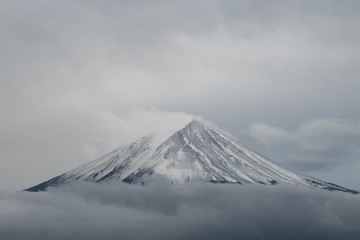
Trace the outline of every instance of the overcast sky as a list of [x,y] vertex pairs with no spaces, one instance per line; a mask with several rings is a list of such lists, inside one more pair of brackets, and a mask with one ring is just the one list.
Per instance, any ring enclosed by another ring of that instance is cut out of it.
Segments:
[[32,186],[100,156],[121,145],[153,132],[171,132],[181,127],[193,116],[201,116],[240,139],[244,144],[270,158],[298,171],[360,191],[360,113],[359,109],[360,91],[360,1],[171,1],[68,1],[25,0],[13,1],[0,0],[0,179],[0,189],[17,190]]

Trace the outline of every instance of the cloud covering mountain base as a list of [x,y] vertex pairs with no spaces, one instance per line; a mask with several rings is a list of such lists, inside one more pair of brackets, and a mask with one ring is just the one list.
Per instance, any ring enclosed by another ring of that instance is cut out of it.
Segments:
[[14,193],[4,192],[0,194],[0,239],[110,239],[114,237],[125,239],[253,239],[360,239],[360,198],[356,195],[315,190],[311,190],[288,186],[266,186],[199,183],[176,188],[164,179],[156,179],[146,186],[122,184],[100,184],[86,183],[63,187],[52,191],[39,193],[19,192]]

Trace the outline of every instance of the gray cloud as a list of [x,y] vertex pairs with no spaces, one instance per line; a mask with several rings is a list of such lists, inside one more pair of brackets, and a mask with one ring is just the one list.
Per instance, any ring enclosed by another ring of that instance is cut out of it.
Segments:
[[99,185],[95,184],[82,184],[42,193],[0,193],[0,202],[2,210],[0,214],[0,236],[4,239],[99,239],[108,239],[116,237],[123,239],[139,239],[143,238],[152,239],[197,239],[201,238],[212,239],[237,239],[241,238],[252,239],[302,239],[306,238],[315,239],[356,239],[360,236],[358,218],[360,214],[359,200],[357,196],[324,191],[310,190],[285,186],[275,186],[271,187],[248,185],[228,185],[198,184],[177,188],[168,183],[158,179],[146,186],[139,186],[120,184]]
[[[263,106],[264,99],[272,106],[287,108],[282,101],[288,99],[287,104],[302,104],[315,101],[314,111],[328,101],[337,102],[334,106],[349,103],[351,94],[332,94],[345,87],[347,91],[352,91],[348,84],[357,84],[358,69],[356,63],[359,56],[358,45],[359,34],[353,28],[359,22],[356,2],[341,7],[335,1],[324,9],[321,4],[267,3],[259,4],[248,1],[224,3],[220,1],[196,1],[190,5],[175,1],[157,1],[151,4],[145,2],[135,3],[130,2],[64,1],[55,5],[43,1],[13,3],[3,3],[5,12],[3,24],[2,51],[3,66],[2,77],[6,87],[3,96],[18,103],[30,99],[36,103],[46,100],[76,100],[106,108],[117,109],[131,106],[146,107],[182,108],[186,111],[196,111],[201,107],[206,114],[214,108],[208,103],[222,103],[250,111],[248,102],[266,112],[267,106]],[[15,92],[17,98],[10,99]]]
[[[297,129],[293,131],[289,131],[261,123],[253,123],[249,130],[250,134],[260,142],[269,147],[274,147],[282,150],[285,156],[287,153],[288,164],[293,167],[307,169],[330,169],[336,165],[344,164],[348,161],[358,160],[354,155],[360,154],[360,123],[345,119],[315,119],[310,122],[304,123]],[[288,148],[281,148],[286,145]]]

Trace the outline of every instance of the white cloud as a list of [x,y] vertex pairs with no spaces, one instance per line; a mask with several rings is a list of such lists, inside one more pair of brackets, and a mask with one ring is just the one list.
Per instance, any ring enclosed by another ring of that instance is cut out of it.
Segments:
[[14,188],[19,189],[40,182],[69,170],[81,164],[97,158],[125,144],[129,144],[144,136],[151,135],[156,135],[158,141],[161,141],[183,127],[194,118],[190,115],[180,112],[172,112],[155,109],[146,109],[136,108],[116,113],[109,110],[101,109],[95,106],[78,102],[53,102],[49,103],[39,104],[34,108],[25,109],[22,113],[18,113],[18,117],[22,116],[23,119],[10,121],[4,124],[0,140],[1,157],[4,161],[2,166],[8,169],[2,176],[6,181],[1,181],[0,186],[7,189]]
[[[293,131],[289,131],[264,124],[265,123],[253,123],[250,127],[249,132],[251,136],[269,147],[274,147],[281,151],[287,151],[287,158],[290,165],[296,166],[298,165],[311,166],[316,169],[321,168],[328,169],[338,164],[343,164],[349,161],[359,160],[357,158],[353,158],[352,154],[360,152],[360,123],[347,119],[315,119],[309,122],[301,124],[300,127]],[[282,148],[282,146],[293,146],[290,149]],[[294,151],[292,153],[288,151]]]
[[89,239],[112,239],[116,238],[127,239],[254,239],[297,239],[357,239],[360,235],[359,225],[360,205],[358,197],[350,194],[330,192],[322,190],[308,190],[292,186],[231,185],[223,184],[218,185],[206,183],[190,185],[178,189],[162,179],[157,179],[147,186],[130,185],[122,183],[104,184],[87,183],[64,187],[50,192],[36,193],[20,192],[16,193],[0,192],[0,239]]
[[249,131],[251,136],[255,138],[260,142],[268,146],[279,144],[290,141],[292,138],[291,134],[290,134],[286,131],[282,129],[270,126],[263,123],[253,123],[250,127]]

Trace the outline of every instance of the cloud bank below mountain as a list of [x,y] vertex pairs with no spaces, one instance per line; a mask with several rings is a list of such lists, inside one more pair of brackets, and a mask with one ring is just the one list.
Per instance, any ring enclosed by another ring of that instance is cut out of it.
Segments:
[[109,239],[114,237],[125,239],[242,239],[358,239],[360,235],[360,203],[359,196],[355,195],[305,189],[287,186],[274,186],[197,184],[176,188],[163,179],[156,179],[147,186],[120,184],[79,184],[44,193],[19,192],[15,193],[0,193],[0,205],[2,210],[0,214],[0,238],[5,239]]

